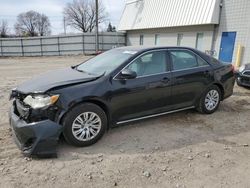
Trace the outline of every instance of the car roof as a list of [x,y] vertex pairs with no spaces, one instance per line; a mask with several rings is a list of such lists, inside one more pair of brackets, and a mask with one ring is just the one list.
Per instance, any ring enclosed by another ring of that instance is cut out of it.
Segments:
[[190,47],[176,46],[127,46],[123,47],[120,47],[115,49],[120,49],[126,51],[136,51],[136,54],[138,54],[152,50],[171,49],[178,49],[189,50],[195,53],[201,57],[209,63],[217,66],[219,65],[218,60],[214,58],[209,55],[208,55],[203,52],[196,49]]
[[118,49],[131,51],[135,51],[140,52],[152,50],[163,49],[186,49],[194,51],[198,51],[196,49],[188,47],[172,46],[127,46],[123,47],[119,47]]

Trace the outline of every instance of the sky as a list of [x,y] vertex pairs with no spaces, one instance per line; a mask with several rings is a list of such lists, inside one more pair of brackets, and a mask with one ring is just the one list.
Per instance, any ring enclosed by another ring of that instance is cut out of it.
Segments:
[[[14,33],[14,25],[16,21],[16,16],[20,13],[32,10],[42,13],[46,14],[49,18],[51,23],[52,28],[52,34],[54,35],[58,34],[63,33],[63,14],[62,14],[64,6],[69,2],[71,2],[74,0],[0,0],[0,20],[6,20],[10,29],[11,33]],[[102,1],[105,6],[106,10],[108,14],[108,20],[104,23],[103,28],[107,26],[110,20],[113,26],[118,26],[121,15],[125,4],[125,0],[98,0]],[[67,32],[77,32],[76,30],[72,29],[68,26],[67,28]]]

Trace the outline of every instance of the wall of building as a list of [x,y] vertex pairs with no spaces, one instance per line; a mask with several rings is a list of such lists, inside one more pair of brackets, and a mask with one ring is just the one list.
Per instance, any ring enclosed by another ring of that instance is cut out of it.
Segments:
[[[0,38],[0,56],[33,56],[60,55],[83,54],[89,54],[95,52],[95,33],[86,33],[82,34],[59,36],[37,37],[13,38]],[[108,50],[114,47],[125,46],[126,44],[126,35],[123,33],[118,33],[109,32],[105,33],[100,33],[99,38],[99,50],[103,51]]]
[[139,45],[140,43],[140,35],[144,36],[143,44],[146,45],[155,45],[155,35],[157,34],[159,38],[159,43],[156,45],[165,46],[176,46],[177,42],[178,34],[183,34],[183,38],[181,42],[181,46],[186,46],[196,48],[197,33],[203,33],[203,39],[200,51],[210,51],[212,46],[213,32],[214,28],[213,25],[205,25],[201,26],[194,26],[180,27],[172,28],[152,29],[128,31],[127,32],[127,45]]
[[242,57],[242,64],[249,63],[250,63],[250,9],[250,0],[223,0],[222,3],[222,7],[220,23],[218,28],[217,28],[215,40],[215,45],[216,57],[218,58],[219,56],[221,40],[222,32],[237,32],[233,55],[233,64],[236,60],[237,48],[239,44],[243,45],[244,47],[244,51]]
[[205,51],[213,51],[214,57],[219,58],[221,41],[223,31],[224,32],[236,32],[236,38],[234,47],[232,63],[235,63],[237,55],[237,51],[238,45],[242,45],[244,47],[242,56],[242,60],[241,64],[250,63],[250,10],[250,0],[222,0],[222,6],[220,20],[220,24],[214,27],[213,25],[197,26],[191,26],[170,28],[156,29],[149,29],[141,30],[127,31],[127,45],[140,45],[140,35],[144,35],[144,45],[155,45],[155,34],[159,35],[159,45],[172,46],[177,46],[177,38],[178,34],[183,34],[183,38],[181,46],[197,47],[196,46],[197,33],[204,33],[202,47],[198,50]]

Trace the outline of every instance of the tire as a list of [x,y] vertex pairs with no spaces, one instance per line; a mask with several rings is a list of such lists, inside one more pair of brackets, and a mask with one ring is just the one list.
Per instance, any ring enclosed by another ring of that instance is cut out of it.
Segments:
[[66,115],[63,121],[63,127],[64,125],[63,133],[65,140],[70,144],[78,147],[82,147],[89,146],[96,143],[104,134],[107,128],[107,117],[104,111],[98,106],[94,104],[90,103],[85,103],[77,106],[70,110]]
[[[222,97],[222,93],[219,87],[215,85],[213,85],[208,88],[207,89],[202,96],[199,101],[198,107],[196,109],[200,112],[204,114],[211,114],[215,112],[218,108]],[[209,98],[210,95],[210,100]]]
[[237,79],[236,81],[237,85],[241,87],[243,87],[243,86]]

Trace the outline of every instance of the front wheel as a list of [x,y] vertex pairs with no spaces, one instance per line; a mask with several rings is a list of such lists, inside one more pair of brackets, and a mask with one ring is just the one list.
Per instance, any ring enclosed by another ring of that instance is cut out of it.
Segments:
[[198,111],[205,114],[211,114],[215,112],[218,108],[221,100],[221,92],[220,87],[219,89],[216,85],[212,85],[214,86],[209,87],[204,93],[200,99],[199,104],[197,108]]
[[72,145],[82,147],[91,145],[97,142],[104,134],[106,130],[107,126],[107,118],[105,112],[98,106],[94,104],[90,103],[86,103],[84,104],[78,105],[68,112],[63,122],[64,128],[63,134],[67,142]]
[[241,87],[242,87],[242,85],[238,79],[237,77],[236,81],[237,85]]

